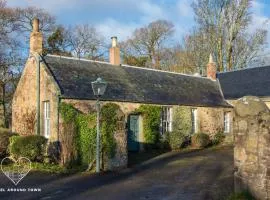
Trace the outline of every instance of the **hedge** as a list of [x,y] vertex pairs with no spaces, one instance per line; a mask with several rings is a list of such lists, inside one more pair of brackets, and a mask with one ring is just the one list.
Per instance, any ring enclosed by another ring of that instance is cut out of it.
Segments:
[[17,159],[20,157],[25,157],[31,160],[31,161],[35,161],[39,162],[43,161],[45,153],[46,153],[46,146],[47,140],[45,137],[37,135],[32,135],[28,136],[14,136],[10,138],[10,140],[9,151],[11,156]]
[[168,141],[168,143],[171,149],[174,150],[182,148],[190,144],[190,137],[185,135],[185,134],[182,133],[177,131],[172,131],[174,132],[170,132],[166,133],[167,136],[166,137]]
[[225,137],[224,133],[218,132],[220,133],[216,133],[213,138],[212,140],[212,144],[215,145],[217,145],[223,142],[225,138]]

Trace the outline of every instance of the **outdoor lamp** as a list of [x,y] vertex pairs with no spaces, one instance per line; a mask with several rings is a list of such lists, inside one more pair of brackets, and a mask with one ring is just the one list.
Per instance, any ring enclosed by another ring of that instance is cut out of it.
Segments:
[[94,93],[95,96],[99,97],[103,95],[104,94],[107,87],[107,83],[101,78],[99,78],[101,77],[97,78],[97,80],[92,82],[91,85],[92,83],[92,89]]
[[96,104],[97,114],[97,129],[96,146],[96,172],[99,173],[100,171],[100,106],[99,97],[100,97],[104,94],[107,87],[107,83],[99,77],[96,81],[91,82],[92,88],[94,94],[97,98]]

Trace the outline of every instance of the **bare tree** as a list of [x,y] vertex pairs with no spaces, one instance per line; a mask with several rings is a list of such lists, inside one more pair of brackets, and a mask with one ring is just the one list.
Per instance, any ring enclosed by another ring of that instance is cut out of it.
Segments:
[[6,42],[9,40],[8,35],[14,31],[16,30],[16,26],[14,22],[17,20],[15,13],[13,9],[9,8],[6,7],[6,1],[2,0],[0,0],[0,43]]
[[121,44],[121,46],[123,50],[124,55],[131,55],[139,57],[142,56],[147,56],[149,61],[149,62],[145,64],[151,63],[152,67],[157,69],[161,69],[161,66],[160,61],[163,59],[161,58],[162,52],[161,54],[162,49],[166,47],[166,43],[168,40],[172,35],[174,31],[173,27],[174,27],[172,23],[168,21],[164,20],[157,20],[144,27],[135,30],[133,33],[131,38]]
[[195,18],[197,25],[195,29],[196,31],[190,34],[190,38],[194,38],[191,40],[186,40],[187,43],[191,42],[191,44],[186,44],[187,48],[191,46],[193,49],[194,45],[194,42],[202,42],[202,47],[197,50],[197,61],[205,59],[200,56],[205,56],[203,52],[208,54],[212,52],[216,58],[217,66],[219,71],[229,71],[238,68],[246,67],[249,62],[257,56],[259,52],[263,49],[265,42],[267,31],[263,29],[259,29],[250,34],[247,29],[251,22],[251,18],[250,7],[253,0],[195,0],[192,5],[195,13]]
[[16,30],[18,32],[18,27],[16,24],[17,20],[17,16],[15,10],[7,7],[5,1],[0,1],[0,98],[1,112],[3,112],[3,119],[4,123],[0,124],[7,127],[9,123],[10,109],[11,104],[10,104],[17,80],[16,76],[17,68],[21,64],[20,47],[20,42],[17,38]]
[[73,55],[79,58],[88,58],[93,60],[102,59],[102,58],[104,54],[107,50],[107,48],[105,44],[103,36],[102,37],[100,33],[98,33],[95,27],[86,24],[84,25],[78,25],[74,27],[69,27],[69,28],[65,35],[67,43]]
[[196,72],[197,70],[195,66],[192,61],[192,54],[184,50],[183,46],[179,44],[176,44],[174,47],[170,48],[166,48],[162,50],[162,56],[161,54],[162,59],[160,63],[163,70],[177,72],[188,74],[192,74]]
[[46,10],[35,7],[28,7],[26,8],[16,8],[15,11],[17,15],[17,25],[20,29],[21,31],[26,32],[31,32],[33,28],[32,26],[32,22],[34,18],[38,18],[40,22],[40,30],[45,34],[47,34],[53,32],[55,28],[55,17],[53,16],[48,12]]

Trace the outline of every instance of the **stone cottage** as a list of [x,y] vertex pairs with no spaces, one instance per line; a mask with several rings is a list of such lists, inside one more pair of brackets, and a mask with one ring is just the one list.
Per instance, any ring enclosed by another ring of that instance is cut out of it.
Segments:
[[[112,46],[110,50],[110,63],[66,57],[50,55],[42,56],[42,34],[39,30],[39,24],[36,18],[33,23],[33,31],[30,38],[30,53],[20,80],[13,98],[12,111],[12,131],[25,135],[37,133],[45,136],[51,141],[59,141],[61,116],[59,112],[59,106],[61,102],[69,103],[79,110],[85,113],[89,112],[89,109],[95,109],[96,98],[93,93],[90,83],[100,77],[108,83],[107,89],[101,100],[101,106],[109,102],[119,105],[121,110],[124,114],[127,129],[123,135],[117,139],[119,143],[118,147],[126,156],[128,150],[138,151],[142,148],[139,144],[144,142],[144,135],[142,130],[143,118],[140,114],[134,114],[135,110],[144,104],[157,105],[162,106],[161,125],[161,134],[168,132],[173,131],[174,110],[179,107],[184,106],[191,110],[192,126],[192,132],[203,132],[211,134],[221,132],[231,133],[231,110],[232,106],[224,99],[220,84],[216,77],[216,68],[211,56],[207,67],[208,73],[207,77],[194,76],[177,73],[137,67],[120,64],[120,50],[117,44],[117,37],[112,37]],[[132,141],[127,142],[128,138],[132,138]],[[120,165],[125,166],[127,162],[124,162]],[[27,123],[32,120],[35,124]],[[133,133],[132,137],[128,136]],[[121,145],[119,140],[122,140]]]

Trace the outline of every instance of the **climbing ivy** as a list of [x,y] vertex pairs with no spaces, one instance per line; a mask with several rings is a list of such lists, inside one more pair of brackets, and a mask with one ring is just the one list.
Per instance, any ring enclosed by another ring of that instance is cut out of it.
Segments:
[[64,122],[64,123],[68,123],[74,120],[76,117],[78,113],[78,111],[70,104],[63,102],[60,105],[60,113],[62,118]]
[[66,167],[68,168],[78,163],[78,153],[76,140],[77,136],[77,129],[76,118],[78,113],[77,111],[72,105],[62,102],[59,109],[61,115],[62,121],[62,131],[60,131],[59,140],[60,138],[61,144],[61,164]]
[[136,112],[141,113],[143,116],[143,129],[145,142],[149,144],[157,144],[159,141],[160,137],[159,130],[160,124],[161,108],[160,106],[148,105],[141,105],[137,110],[136,108]]
[[114,133],[116,132],[117,124],[117,111],[120,109],[118,105],[113,103],[107,103],[109,104],[104,105],[101,110],[102,126],[102,148],[106,155],[110,158],[111,158],[115,155],[116,143],[115,139],[114,138]]
[[80,164],[84,165],[88,166],[87,165],[95,159],[96,149],[96,115],[95,113],[87,114],[80,114],[82,113],[78,114],[76,120],[77,128],[78,132],[76,140],[78,153],[79,160]]
[[[75,128],[72,133],[68,134],[73,138],[65,141],[73,140],[72,144],[76,145],[76,153],[78,161],[81,165],[87,165],[95,160],[96,148],[96,113],[90,113],[86,114],[82,113],[76,109],[70,104],[62,102],[60,105],[60,113],[62,118],[64,122],[64,130],[68,131],[65,126],[69,128],[70,124],[74,124]],[[114,138],[114,134],[116,130],[117,120],[117,110],[120,108],[115,104],[110,103],[103,106],[101,110],[101,142],[102,152],[110,158],[114,156],[116,147],[116,142]],[[74,151],[73,145],[70,145],[69,151]]]

